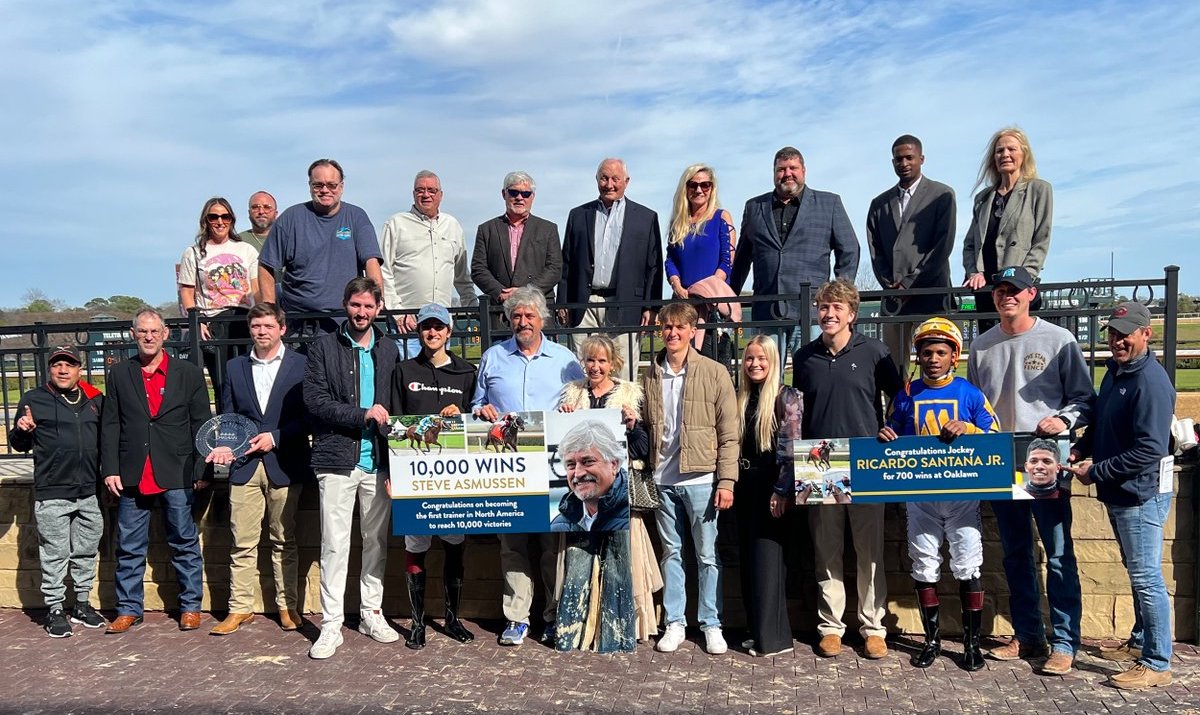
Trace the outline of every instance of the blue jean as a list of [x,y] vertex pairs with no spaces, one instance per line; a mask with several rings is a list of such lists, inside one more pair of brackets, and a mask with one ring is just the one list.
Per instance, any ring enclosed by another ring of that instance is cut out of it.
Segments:
[[400,360],[411,359],[417,357],[421,352],[422,346],[418,338],[407,338],[401,337],[396,339]]
[[1171,606],[1162,570],[1163,531],[1170,507],[1171,494],[1158,494],[1141,505],[1126,507],[1107,505],[1108,515],[1120,548],[1122,560],[1130,576],[1135,621],[1129,640],[1130,646],[1142,648],[1138,662],[1155,671],[1169,670],[1172,650]]
[[193,489],[170,489],[158,495],[146,496],[122,496],[118,504],[115,583],[118,615],[141,616],[144,610],[144,576],[149,539],[150,517],[155,503],[161,503],[166,527],[166,540],[172,551],[172,565],[179,579],[179,607],[182,612],[200,611],[202,596],[202,560],[199,548],[198,531],[191,512],[194,496]]
[[1078,568],[1071,535],[1072,517],[1070,499],[1064,491],[1057,499],[990,502],[996,519],[1004,554],[1003,563],[1009,590],[1009,609],[1016,637],[1023,644],[1039,644],[1045,642],[1046,634],[1040,605],[1041,596],[1034,556],[1031,520],[1036,527],[1046,554],[1046,593],[1049,606],[1052,632],[1050,643],[1053,650],[1073,656],[1080,649],[1081,592]]
[[717,514],[713,502],[715,487],[711,484],[691,486],[661,486],[662,505],[656,512],[656,523],[663,551],[660,561],[664,584],[663,597],[666,624],[686,623],[686,599],[685,573],[682,555],[684,541],[690,531],[697,561],[698,595],[697,619],[702,628],[720,627],[720,614],[722,607],[722,581],[721,566],[716,547],[717,537]]

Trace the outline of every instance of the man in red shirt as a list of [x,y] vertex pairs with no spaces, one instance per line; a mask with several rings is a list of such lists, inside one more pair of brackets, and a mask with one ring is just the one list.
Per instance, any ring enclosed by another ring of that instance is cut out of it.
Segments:
[[195,457],[194,439],[201,426],[212,416],[202,370],[188,361],[170,358],[162,349],[168,333],[161,314],[147,307],[136,314],[132,328],[139,355],[115,366],[108,377],[108,392],[101,427],[101,466],[106,490],[118,499],[115,585],[118,617],[109,625],[108,633],[123,633],[142,623],[144,593],[143,582],[149,538],[149,519],[156,502],[162,505],[173,566],[179,580],[180,630],[199,628],[202,593],[202,565],[197,528],[191,513],[195,490],[205,487],[205,463]]

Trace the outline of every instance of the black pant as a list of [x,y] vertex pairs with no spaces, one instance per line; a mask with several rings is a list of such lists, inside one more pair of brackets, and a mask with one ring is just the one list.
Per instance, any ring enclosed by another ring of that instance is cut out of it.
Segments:
[[769,503],[774,479],[770,474],[754,469],[742,469],[735,490],[735,500],[742,593],[749,631],[760,653],[773,653],[792,647],[792,633],[788,616],[784,551],[787,517],[776,518],[771,515]]

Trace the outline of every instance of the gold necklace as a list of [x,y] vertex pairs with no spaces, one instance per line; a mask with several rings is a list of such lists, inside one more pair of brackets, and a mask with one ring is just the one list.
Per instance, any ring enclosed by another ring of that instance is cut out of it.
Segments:
[[64,400],[64,401],[73,406],[78,405],[83,398],[83,394],[81,389],[75,388],[78,394],[75,400],[71,400],[71,399],[67,397],[67,393],[60,391],[60,394]]

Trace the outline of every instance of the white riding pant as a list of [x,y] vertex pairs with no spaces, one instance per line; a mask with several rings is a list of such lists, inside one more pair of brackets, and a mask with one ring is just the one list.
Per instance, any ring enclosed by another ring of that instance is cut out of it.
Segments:
[[907,504],[907,528],[913,580],[933,584],[939,581],[942,559],[940,551],[943,540],[949,542],[950,566],[955,579],[961,581],[979,577],[983,560],[980,509],[979,500],[960,501],[912,502]]

